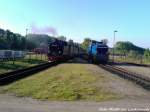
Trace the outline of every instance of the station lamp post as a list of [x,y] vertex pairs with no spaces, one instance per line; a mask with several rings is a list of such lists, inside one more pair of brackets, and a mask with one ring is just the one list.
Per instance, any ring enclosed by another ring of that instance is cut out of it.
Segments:
[[115,33],[119,31],[115,30],[114,33],[113,46],[113,61],[114,63],[114,58],[115,52],[114,54],[115,50],[115,35],[116,37]]
[[26,39],[25,50],[27,50],[27,39],[28,29],[26,27],[26,37],[25,35]]

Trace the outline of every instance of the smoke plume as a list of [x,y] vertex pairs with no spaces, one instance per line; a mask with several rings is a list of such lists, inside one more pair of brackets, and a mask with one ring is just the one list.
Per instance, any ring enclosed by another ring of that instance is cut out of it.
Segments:
[[57,36],[58,34],[57,35],[57,30],[53,27],[50,26],[40,27],[35,24],[32,24],[31,27],[31,32],[37,34],[48,34],[53,36]]

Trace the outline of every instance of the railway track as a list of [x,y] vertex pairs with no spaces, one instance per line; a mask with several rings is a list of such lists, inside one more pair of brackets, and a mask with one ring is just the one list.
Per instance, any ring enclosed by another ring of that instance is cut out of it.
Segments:
[[138,74],[127,70],[122,68],[111,65],[104,65],[100,64],[99,66],[104,69],[111,72],[116,74],[120,76],[121,77],[125,78],[126,79],[132,80],[133,81],[144,88],[148,90],[150,90],[150,78],[148,77],[143,76],[142,74]]
[[0,75],[0,85],[5,85],[13,82],[23,78],[34,74],[35,73],[39,72],[48,68],[54,66],[58,64],[66,61],[70,59],[66,59],[59,61],[55,61],[51,62],[38,65],[28,68],[18,70],[6,73]]
[[146,67],[150,67],[150,65],[146,64],[140,64],[128,62],[125,63],[128,64],[138,66]]
[[125,64],[137,66],[146,67],[150,67],[150,65],[148,64],[141,64],[129,62],[113,62],[115,63],[111,62],[114,64],[118,64],[116,65],[122,64],[120,65]]

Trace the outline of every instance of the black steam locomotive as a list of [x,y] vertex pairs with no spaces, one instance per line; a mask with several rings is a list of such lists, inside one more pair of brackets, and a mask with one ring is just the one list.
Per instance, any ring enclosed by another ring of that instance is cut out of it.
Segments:
[[85,52],[84,51],[79,45],[80,44],[74,43],[71,41],[68,42],[57,39],[55,39],[50,43],[49,43],[48,58],[49,61],[53,61],[61,59],[65,57],[72,57],[80,55]]

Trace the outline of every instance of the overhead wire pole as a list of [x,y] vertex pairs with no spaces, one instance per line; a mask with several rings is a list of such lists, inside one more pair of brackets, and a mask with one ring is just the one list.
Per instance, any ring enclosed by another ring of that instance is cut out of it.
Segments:
[[[28,30],[26,27],[26,40],[27,40],[27,36]],[[27,41],[26,42],[25,50],[27,50]]]
[[115,50],[115,33],[119,31],[115,30],[114,32],[113,45],[113,61],[114,63],[114,58],[115,52],[114,54]]
[[26,27],[26,39],[25,48],[26,54],[27,52],[27,41],[28,29]]

